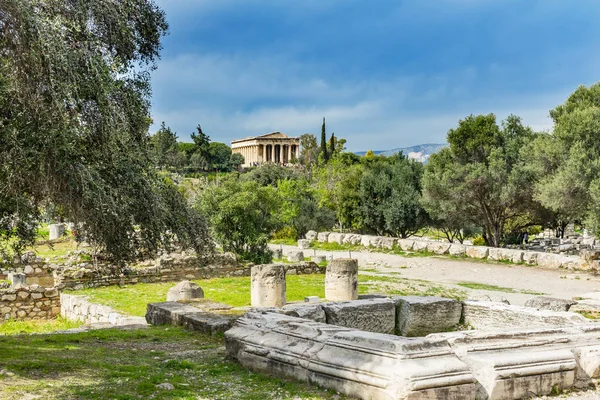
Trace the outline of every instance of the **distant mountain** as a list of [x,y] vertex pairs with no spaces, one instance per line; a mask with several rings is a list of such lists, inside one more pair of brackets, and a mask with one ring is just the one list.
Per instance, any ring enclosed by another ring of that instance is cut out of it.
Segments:
[[[390,156],[401,152],[410,158],[421,162],[426,163],[431,155],[437,152],[443,148],[447,146],[447,144],[421,144],[413,146],[401,148],[397,148],[386,150],[373,151],[374,154],[381,155]],[[366,153],[366,151],[359,152],[354,153],[363,157]]]

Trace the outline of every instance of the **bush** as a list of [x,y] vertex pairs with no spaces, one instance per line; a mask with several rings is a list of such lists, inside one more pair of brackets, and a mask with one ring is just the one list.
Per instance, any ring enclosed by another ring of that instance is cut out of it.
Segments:
[[482,236],[478,236],[474,238],[472,242],[474,246],[485,246],[486,244],[485,240]]

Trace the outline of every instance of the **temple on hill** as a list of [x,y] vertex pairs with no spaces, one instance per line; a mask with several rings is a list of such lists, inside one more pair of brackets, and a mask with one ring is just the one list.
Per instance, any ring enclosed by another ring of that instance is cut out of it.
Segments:
[[241,154],[244,158],[244,167],[257,166],[266,163],[287,164],[298,157],[299,145],[299,138],[295,137],[290,137],[280,132],[273,132],[268,134],[231,141],[232,152]]

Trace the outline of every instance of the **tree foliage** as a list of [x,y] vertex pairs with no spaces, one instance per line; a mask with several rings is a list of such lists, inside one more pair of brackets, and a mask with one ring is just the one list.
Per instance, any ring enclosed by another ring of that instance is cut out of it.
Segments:
[[201,213],[209,216],[209,221],[215,238],[225,251],[230,251],[239,255],[244,259],[257,263],[269,263],[273,256],[267,246],[268,239],[273,232],[281,226],[281,220],[278,212],[281,206],[281,198],[274,186],[261,186],[255,181],[243,181],[231,179],[219,185],[211,185],[204,190],[197,203],[197,207]]
[[39,1],[3,0],[0,4],[0,145],[0,235],[18,248],[32,241],[42,208],[51,205],[61,209],[69,220],[78,224],[88,240],[102,247],[115,258],[121,259],[133,256],[139,248],[152,251],[175,240],[203,252],[209,245],[201,220],[190,211],[176,188],[156,173],[148,149],[150,74],[159,55],[160,39],[168,28],[164,14],[152,0],[108,1],[85,0],[75,1]]
[[535,137],[530,128],[522,125],[520,118],[510,115],[499,127],[494,114],[467,117],[460,121],[457,128],[450,130],[447,137],[450,146],[431,156],[424,175],[424,200],[426,207],[432,214],[436,220],[444,222],[449,230],[467,222],[482,227],[486,243],[491,246],[500,246],[503,240],[505,226],[512,221],[529,214],[538,207],[533,200],[533,186],[534,176],[524,165],[521,149]]

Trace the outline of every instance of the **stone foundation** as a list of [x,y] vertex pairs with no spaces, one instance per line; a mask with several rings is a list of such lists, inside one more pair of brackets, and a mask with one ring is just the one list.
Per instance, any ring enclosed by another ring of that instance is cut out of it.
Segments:
[[569,327],[496,331],[470,331],[436,334],[414,339],[357,330],[269,312],[261,313],[248,313],[237,321],[232,329],[225,332],[227,355],[251,370],[317,385],[362,399],[518,399],[549,394],[564,389],[588,387],[592,379],[600,377],[600,324],[587,324]]
[[15,319],[13,320],[27,320],[48,319],[53,318],[60,314],[60,309],[61,305],[58,290],[55,288],[47,288],[36,285],[27,286],[17,285],[15,288],[0,289],[0,318],[3,320]]

